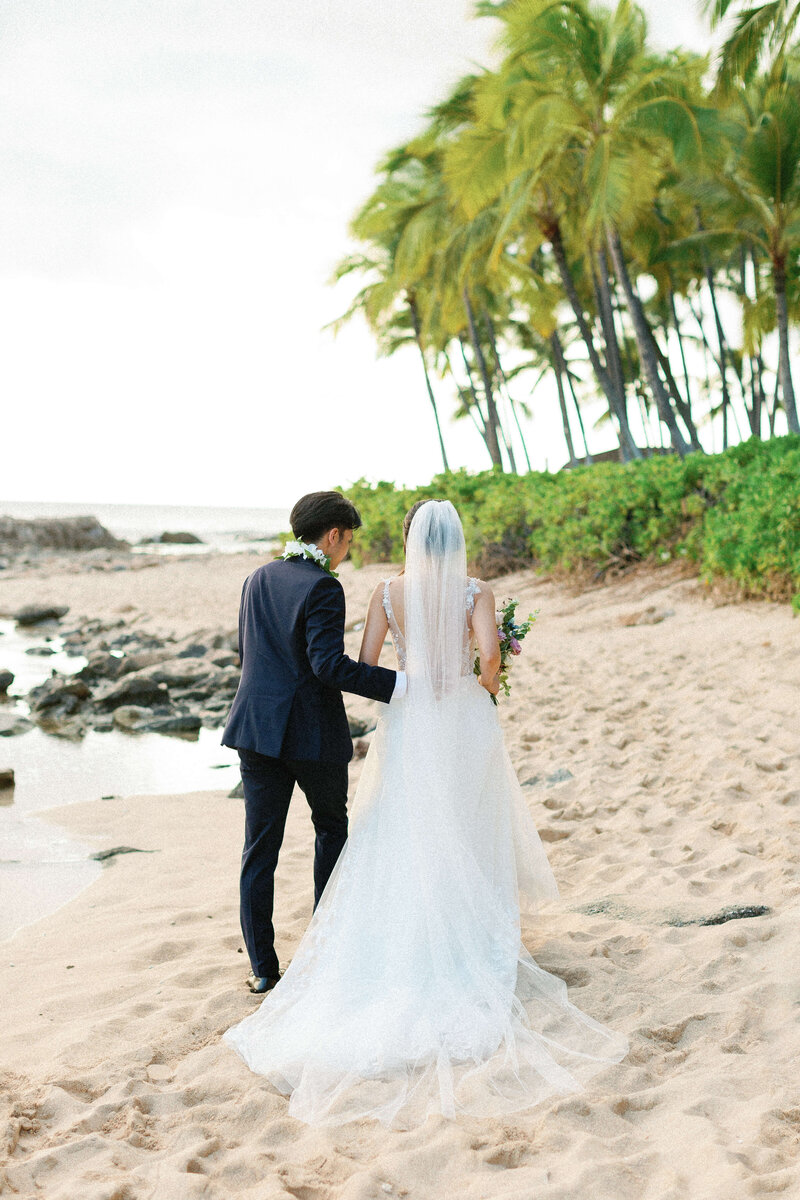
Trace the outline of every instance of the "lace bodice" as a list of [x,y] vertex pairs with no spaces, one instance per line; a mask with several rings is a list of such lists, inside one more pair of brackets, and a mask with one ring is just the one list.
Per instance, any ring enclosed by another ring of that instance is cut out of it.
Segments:
[[[465,595],[465,640],[461,674],[468,675],[472,674],[474,655],[474,639],[467,618],[472,616],[474,610],[475,598],[481,591],[477,579],[468,577]],[[400,670],[406,670],[406,644],[404,635],[398,624],[391,604],[390,589],[391,579],[385,579],[383,591],[383,605]]]

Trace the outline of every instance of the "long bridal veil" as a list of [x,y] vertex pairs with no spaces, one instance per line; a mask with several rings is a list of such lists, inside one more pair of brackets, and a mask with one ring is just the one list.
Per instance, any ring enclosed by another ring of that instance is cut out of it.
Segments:
[[413,1126],[432,1113],[496,1116],[529,1107],[551,1096],[578,1090],[590,1075],[625,1056],[628,1042],[570,1004],[563,981],[539,968],[520,941],[520,901],[530,911],[557,895],[556,884],[503,742],[497,711],[472,673],[466,602],[466,558],[462,525],[451,503],[430,501],[417,510],[409,532],[404,583],[407,696],[390,704],[375,732],[352,807],[349,838],[311,922],[280,983],[255,1012],[223,1035],[253,1069],[290,1096],[289,1113],[311,1124],[332,1125],[369,1117],[399,1128]]

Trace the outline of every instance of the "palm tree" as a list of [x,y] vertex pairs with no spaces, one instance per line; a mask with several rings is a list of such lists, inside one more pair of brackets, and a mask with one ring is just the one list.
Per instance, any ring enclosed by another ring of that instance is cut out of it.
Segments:
[[346,312],[329,326],[336,332],[358,312],[362,314],[375,335],[381,352],[389,356],[408,343],[410,330],[421,359],[428,398],[432,408],[444,472],[450,472],[438,408],[430,377],[425,348],[422,340],[417,295],[412,290],[405,293],[406,308],[398,305],[398,289],[387,258],[369,258],[363,255],[352,255],[342,260],[336,267],[331,282],[337,282],[356,272],[370,276],[370,280],[358,293]]
[[765,63],[772,78],[777,78],[782,69],[800,18],[800,0],[775,0],[760,4],[743,3],[739,0],[703,0],[702,9],[710,18],[712,27],[716,27],[734,10],[738,10],[734,28],[723,45],[719,61],[718,88],[725,93],[735,85],[752,81],[759,66]]
[[707,133],[724,152],[715,167],[711,184],[699,178],[696,185],[701,205],[705,205],[707,230],[698,234],[696,238],[732,248],[751,247],[769,264],[779,347],[778,382],[789,431],[800,434],[790,355],[789,325],[790,295],[798,295],[798,255],[800,251],[800,110],[796,100],[800,74],[800,65],[796,57],[787,60],[785,79],[775,82],[766,76],[758,77],[720,113],[716,130]]
[[432,406],[443,463],[443,469],[445,473],[449,473],[449,466],[445,448],[437,406],[430,379],[421,332],[421,326],[416,294],[408,291],[407,296],[408,308],[411,316],[415,339],[422,362],[427,392]]
[[[481,11],[499,15],[506,25],[502,41],[509,55],[503,69],[519,99],[514,146],[525,164],[530,192],[536,185],[546,198],[562,198],[563,216],[551,221],[549,235],[567,290],[569,286],[563,267],[565,232],[575,244],[588,245],[593,257],[606,247],[625,298],[643,371],[675,451],[682,455],[690,451],[660,373],[659,355],[622,240],[652,203],[660,182],[675,160],[698,150],[701,59],[683,54],[660,60],[647,52],[645,14],[628,0],[620,0],[612,13],[591,6],[584,0],[517,0],[500,6],[484,5]],[[578,299],[567,292],[596,372],[599,368]],[[611,372],[600,363],[599,378],[608,377],[607,394],[618,396]]]
[[[706,60],[679,51],[657,56],[647,48],[645,14],[632,0],[616,0],[611,9],[589,0],[484,0],[477,11],[500,19],[503,57],[497,69],[467,74],[429,114],[421,134],[383,157],[375,189],[351,224],[362,251],[339,264],[338,276],[361,274],[365,283],[343,319],[362,311],[385,355],[413,342],[420,357],[445,471],[448,467],[432,369],[455,380],[457,413],[473,420],[495,468],[516,471],[520,448],[530,466],[515,382],[525,371],[554,380],[570,461],[577,460],[568,404],[570,394],[583,432],[576,392],[593,394],[583,363],[604,395],[624,459],[641,455],[631,430],[628,405],[639,403],[645,434],[655,413],[661,447],[666,437],[679,455],[701,448],[693,404],[707,398],[709,415],[722,414],[723,436],[761,433],[763,412],[774,432],[775,405],[780,399],[791,431],[799,429],[789,344],[790,322],[800,315],[800,66],[792,42],[800,20],[800,0],[778,0],[744,10],[732,0],[704,0],[714,22],[738,14],[726,46],[721,81],[710,101],[702,86]],[[732,345],[725,327],[722,292],[742,306],[743,345]],[[765,337],[778,329],[778,369],[764,358]],[[723,86],[725,78],[749,81],[735,96]],[[740,393],[748,422],[736,412]],[[686,327],[696,320],[699,339]]]
[[351,222],[351,234],[371,247],[371,253],[349,256],[337,266],[334,281],[353,273],[366,274],[370,281],[359,293],[347,312],[334,324],[335,329],[359,311],[364,314],[384,353],[391,354],[408,341],[411,332],[422,362],[427,394],[432,407],[444,470],[449,470],[439,414],[428,367],[421,310],[430,300],[425,280],[437,236],[441,237],[447,228],[446,212],[434,173],[403,146],[385,156],[382,166],[384,176],[378,187]]
[[[464,205],[454,187],[451,160],[458,147],[479,128],[478,105],[481,87],[491,74],[465,76],[443,103],[430,110],[428,128],[413,144],[420,153],[435,153],[442,166],[443,180],[450,203],[451,237],[442,243],[438,260],[437,289],[443,298],[458,286],[466,322],[467,339],[472,350],[474,368],[478,375],[486,413],[485,425],[489,450],[494,464],[499,465],[502,445],[512,471],[517,471],[511,433],[504,426],[498,410],[498,401],[507,380],[500,358],[497,320],[507,322],[508,312],[498,293],[512,286],[513,261],[498,261],[491,253],[503,215],[500,206],[490,203],[471,209]],[[515,402],[509,393],[508,404],[530,470],[530,461]]]
[[[445,154],[445,175],[454,198],[465,219],[473,220],[490,205],[498,206],[500,219],[490,265],[496,265],[509,241],[516,243],[518,257],[528,259],[539,254],[543,246],[548,246],[556,266],[563,294],[572,311],[597,380],[617,420],[621,450],[625,459],[641,456],[628,424],[624,392],[601,356],[591,314],[591,294],[584,288],[574,256],[566,246],[562,224],[578,182],[566,183],[567,161],[560,146],[556,154],[542,138],[533,143],[527,131],[535,112],[542,111],[533,76],[523,75],[515,67],[495,73],[487,72],[473,83],[475,121],[461,126],[458,136],[452,139]],[[556,164],[564,177],[556,177]]]

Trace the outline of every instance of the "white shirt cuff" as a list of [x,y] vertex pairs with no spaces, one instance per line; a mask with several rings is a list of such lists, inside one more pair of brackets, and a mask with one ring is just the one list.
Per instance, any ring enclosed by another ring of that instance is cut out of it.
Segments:
[[405,695],[407,690],[407,678],[406,673],[402,671],[398,671],[396,674],[396,680],[393,692],[391,698],[393,700],[401,697]]

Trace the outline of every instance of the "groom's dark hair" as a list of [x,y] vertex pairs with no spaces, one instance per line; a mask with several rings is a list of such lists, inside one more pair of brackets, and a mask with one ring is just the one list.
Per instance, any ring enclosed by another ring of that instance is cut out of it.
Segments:
[[304,495],[294,506],[290,515],[290,524],[295,537],[306,542],[314,542],[333,528],[356,530],[362,526],[361,516],[354,505],[347,497],[336,491],[322,491]]

